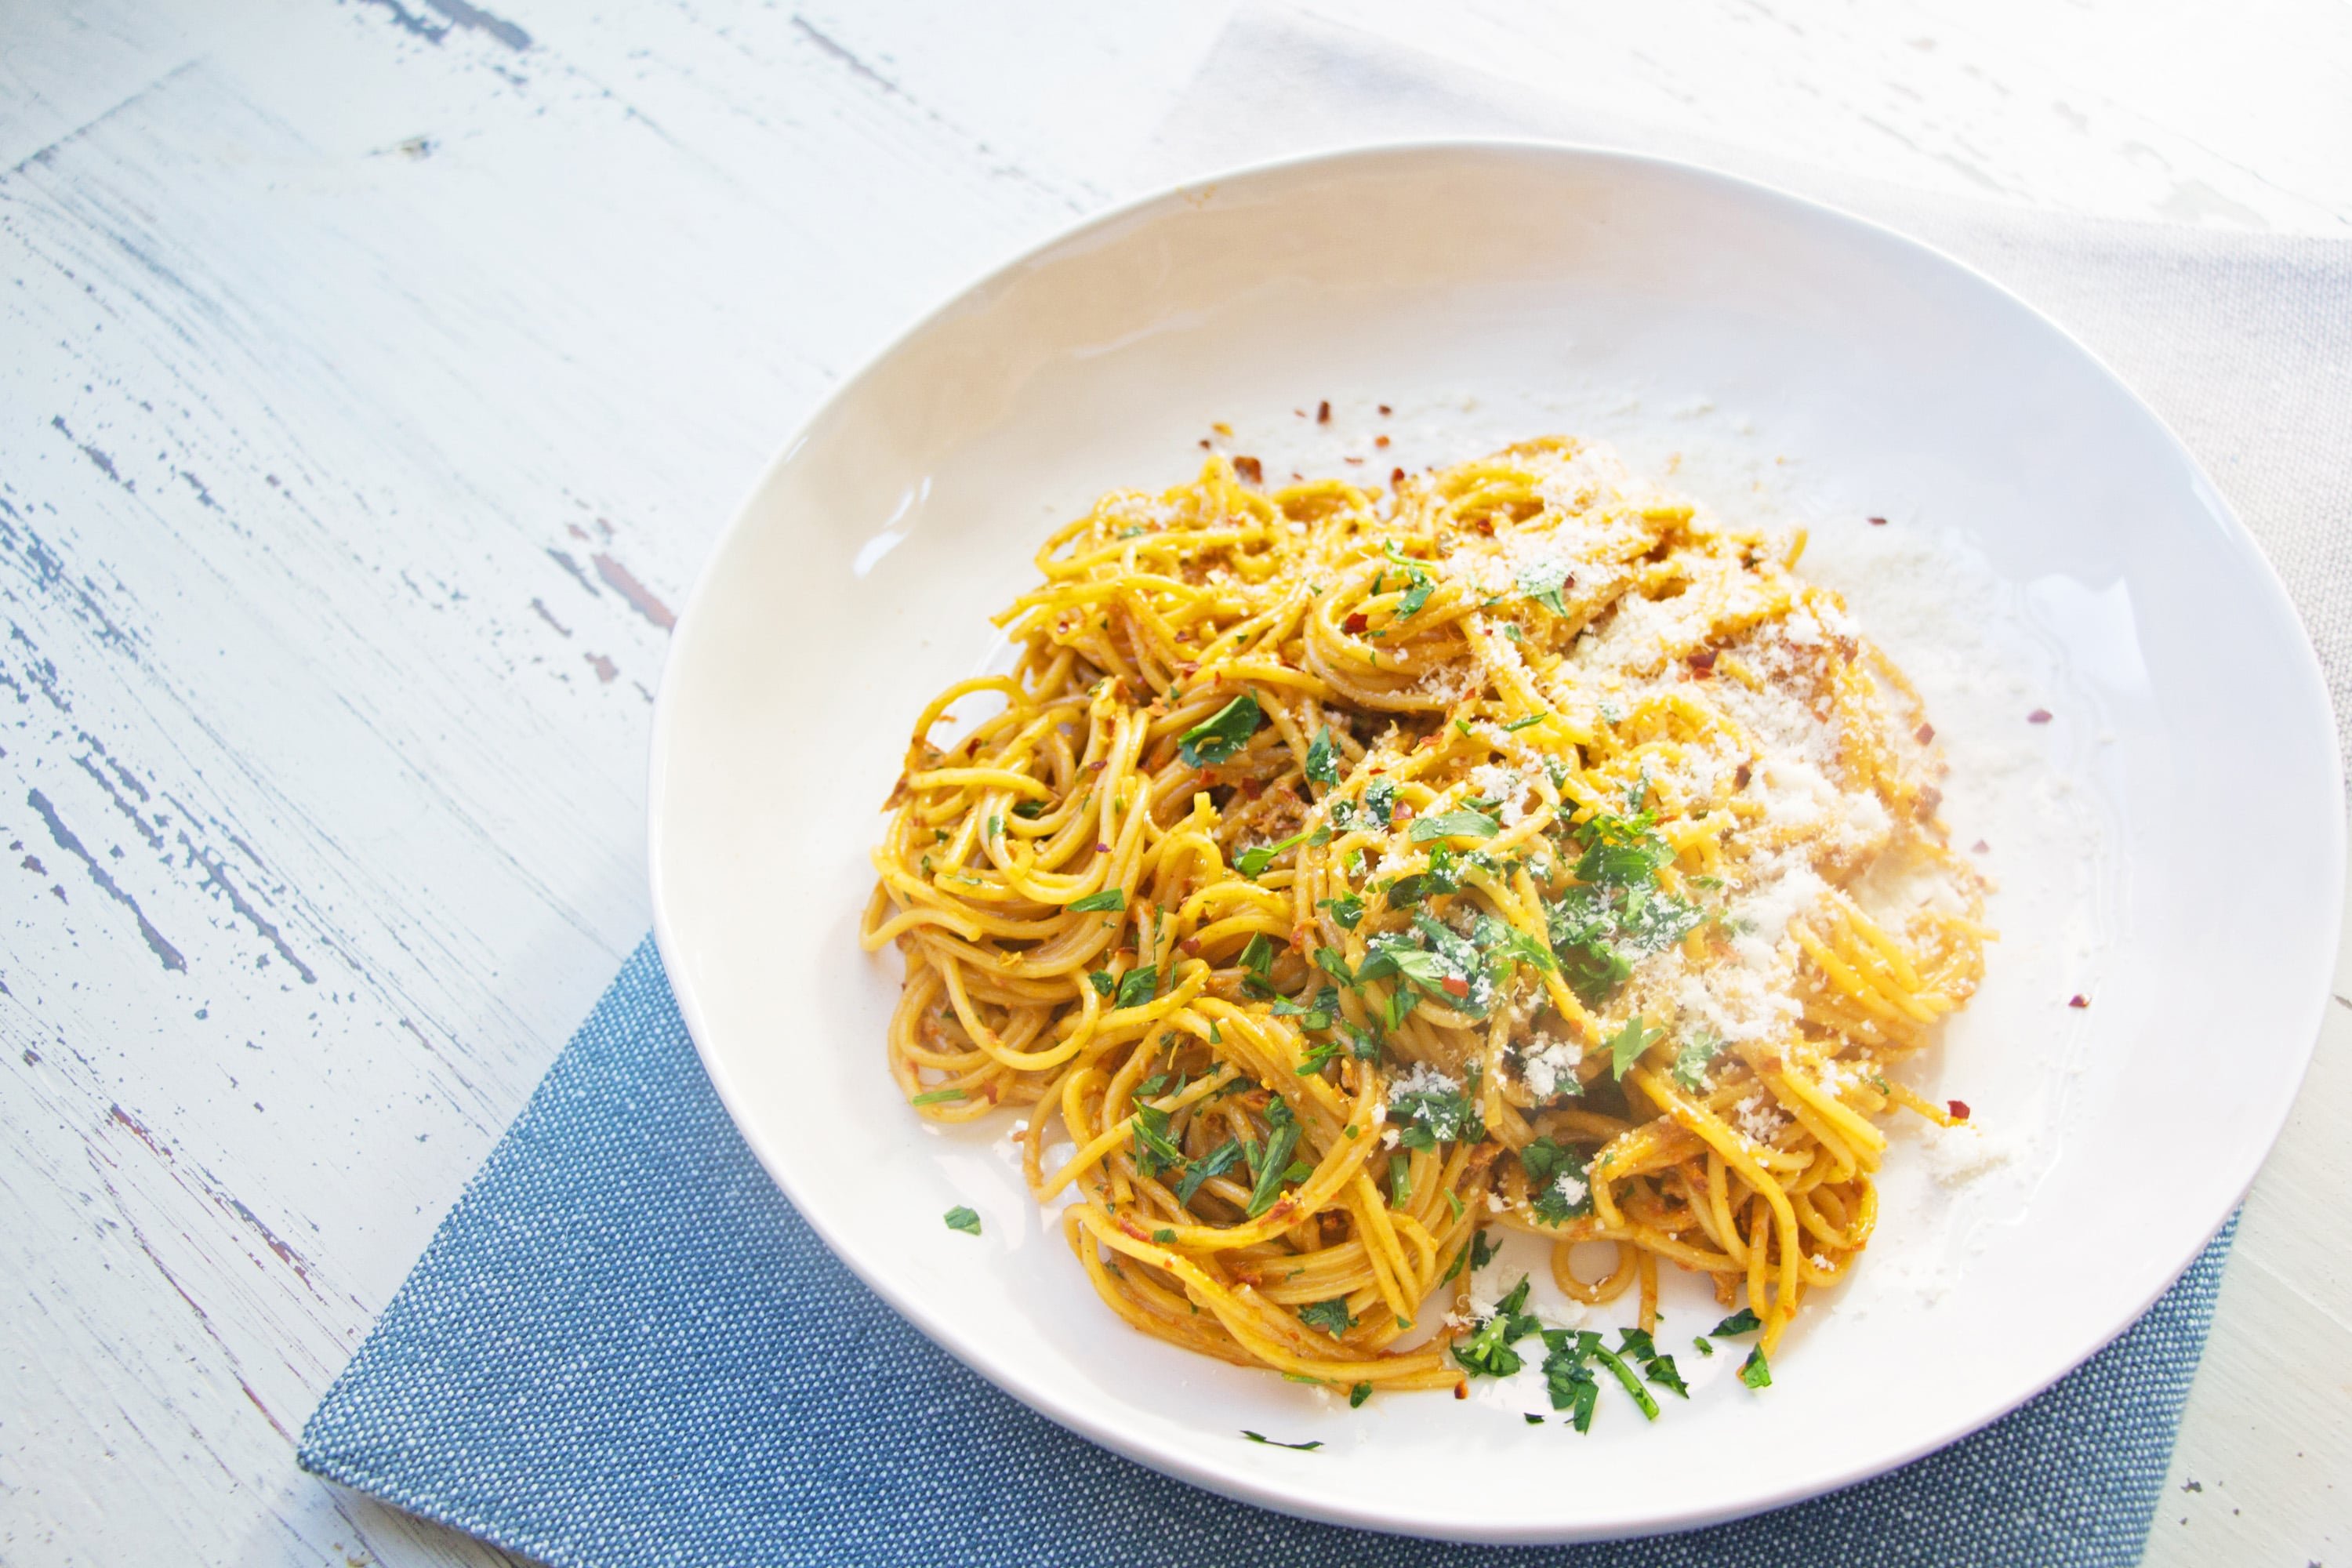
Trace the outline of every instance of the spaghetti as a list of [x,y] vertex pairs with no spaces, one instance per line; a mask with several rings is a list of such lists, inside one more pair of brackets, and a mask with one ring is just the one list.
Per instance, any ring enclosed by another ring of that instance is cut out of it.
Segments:
[[[1166,494],[1115,493],[1051,537],[1035,559],[1043,582],[996,618],[1020,653],[1012,672],[955,683],[921,713],[880,846],[864,943],[901,948],[907,978],[887,1037],[891,1071],[922,1115],[950,1123],[1026,1104],[1024,1166],[1041,1203],[1075,1190],[1062,1224],[1102,1300],[1138,1329],[1203,1353],[1362,1391],[1457,1386],[1477,1232],[1495,1225],[1549,1237],[1559,1288],[1590,1304],[1637,1290],[1643,1330],[1654,1323],[1659,1261],[1707,1274],[1727,1307],[1744,1295],[1770,1350],[1812,1289],[1840,1279],[1871,1237],[1886,1110],[1954,1119],[1888,1078],[1974,990],[1982,969],[1981,880],[1945,847],[1933,735],[1903,674],[1856,631],[1838,596],[1793,574],[1803,543],[1719,523],[1631,477],[1602,450],[1551,437],[1374,491],[1328,479],[1264,492],[1221,456]],[[1614,1243],[1614,1268],[1588,1279],[1570,1266],[1577,1242]],[[996,709],[943,748],[930,735],[971,699]],[[1433,1333],[1413,1329],[1449,1284],[1454,1300]]]

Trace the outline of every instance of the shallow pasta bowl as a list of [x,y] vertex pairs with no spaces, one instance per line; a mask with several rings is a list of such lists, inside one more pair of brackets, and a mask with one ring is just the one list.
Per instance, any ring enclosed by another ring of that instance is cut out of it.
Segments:
[[[677,630],[655,721],[649,838],[657,938],[706,1067],[745,1136],[803,1215],[880,1296],[977,1371],[1063,1425],[1150,1466],[1238,1498],[1340,1522],[1461,1539],[1565,1542],[1695,1526],[1831,1490],[1938,1447],[2021,1403],[2124,1330],[2183,1268],[2239,1200],[2286,1116],[2325,1005],[2342,886],[2342,795],[2332,722],[2315,660],[2275,576],[2183,447],[2131,392],[2058,328],[1968,268],[1885,230],[1748,183],[1655,160],[1549,145],[1443,142],[1296,160],[1182,187],[1090,222],[973,284],[843,385],[788,444],[719,542]],[[1923,1070],[1922,1087],[1968,1093],[1981,1122],[2038,1129],[2005,1203],[1928,1235],[1927,1184],[1894,1185],[1853,1295],[1824,1297],[1759,1395],[1717,1376],[1654,1425],[1622,1415],[1581,1438],[1476,1401],[1382,1395],[1365,1407],[1140,1338],[1101,1305],[999,1142],[1012,1118],[946,1132],[921,1124],[885,1072],[882,1039],[899,970],[857,948],[870,842],[921,706],[999,652],[987,617],[1031,582],[1039,541],[1102,490],[1181,481],[1221,420],[1275,467],[1444,461],[1549,428],[1605,433],[1642,466],[1675,466],[1719,510],[1767,505],[1810,522],[1866,626],[1929,668],[1928,700],[1992,716],[1952,739],[1957,802],[1971,778],[1999,846],[2041,846],[1988,868],[2010,885],[1987,990]],[[1916,561],[1901,593],[1855,541],[1905,531],[1958,552],[2022,639],[1999,690],[1945,657]],[[2216,803],[2295,853],[2252,856],[2211,825]],[[940,1224],[958,1203],[983,1216],[977,1240]],[[2019,729],[1969,750],[2013,697]],[[1292,1453],[1245,1443],[1244,1428],[1324,1447]]]

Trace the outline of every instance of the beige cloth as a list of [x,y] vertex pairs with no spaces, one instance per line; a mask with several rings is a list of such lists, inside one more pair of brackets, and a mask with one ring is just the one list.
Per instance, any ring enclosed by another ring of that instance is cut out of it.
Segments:
[[1743,174],[1845,209],[1917,237],[1987,273],[2058,321],[2137,388],[2191,448],[2277,568],[2316,647],[2338,715],[2352,711],[2352,241],[2221,233],[2174,226],[2076,218],[1862,181],[1718,143],[1638,129],[1579,112],[1573,105],[1276,5],[1241,9],[1146,151],[1144,173],[1156,184],[1288,153],[1369,142],[1450,134],[1538,136],[1668,155]]

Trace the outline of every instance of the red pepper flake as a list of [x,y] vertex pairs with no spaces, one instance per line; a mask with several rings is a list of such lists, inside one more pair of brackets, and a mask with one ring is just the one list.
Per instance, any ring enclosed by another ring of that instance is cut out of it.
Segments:
[[1467,1400],[1467,1394],[1466,1383],[1457,1383],[1454,1387],[1453,1397],[1458,1401]]
[[1204,437],[1200,439],[1198,444],[1201,448],[1204,450],[1212,449],[1212,443],[1210,439]]
[[1391,445],[1391,437],[1383,434],[1375,437],[1375,447],[1385,449]]
[[1367,630],[1369,623],[1367,616],[1360,611],[1348,616],[1342,622],[1343,630],[1350,635],[1360,634]]
[[1984,839],[1979,839],[1971,847],[1972,852],[1980,855],[1989,853],[1990,849],[1989,844]]
[[1882,516],[1872,516],[1866,520],[1870,525],[1883,527],[1887,525],[1887,519]]
[[1450,995],[1458,999],[1466,998],[1469,994],[1469,987],[1466,980],[1456,976],[1447,975],[1442,981],[1442,988]]
[[1255,801],[1262,793],[1265,786],[1265,780],[1255,777],[1250,777],[1242,781],[1240,786],[1246,797]]
[[1187,937],[1178,944],[1181,951],[1191,956],[1198,956],[1201,951],[1201,945],[1197,937]]
[[2033,724],[2046,724],[2052,721],[2053,715],[2048,710],[2036,708],[2027,715],[2027,722]]
[[1392,411],[1391,405],[1384,404],[1377,405],[1379,414],[1383,416],[1391,415]]
[[1402,483],[1405,477],[1405,471],[1401,466],[1391,469],[1391,485],[1397,485]]
[[1746,789],[1752,776],[1752,771],[1749,763],[1743,762],[1738,767],[1735,773],[1736,788]]
[[1717,656],[1712,650],[1701,650],[1688,656],[1687,662],[1694,675],[1702,679],[1711,678],[1714,672]]
[[1915,739],[1920,745],[1927,745],[1932,742],[1936,732],[1931,723],[1922,722],[1915,731]]
[[1328,399],[1318,402],[1316,418],[1318,424],[1328,424],[1331,416],[1331,407]]
[[[1391,819],[1391,826],[1400,826],[1409,822],[1413,818],[1414,813],[1413,809],[1410,805],[1400,802],[1393,805]],[[1434,737],[1425,737],[1425,743]]]
[[1343,458],[1344,461],[1351,465],[1362,465],[1366,460],[1363,457],[1349,455]]
[[2090,1005],[2088,997],[2078,993],[2070,998],[2068,1005],[2070,1008],[2080,1009],[2086,1009]]
[[1954,1121],[1965,1122],[1970,1119],[1970,1109],[1965,1101],[1951,1099],[1948,1103],[1948,1113]]
[[1233,464],[1238,475],[1246,481],[1253,484],[1263,483],[1263,466],[1257,458],[1244,455],[1233,458]]

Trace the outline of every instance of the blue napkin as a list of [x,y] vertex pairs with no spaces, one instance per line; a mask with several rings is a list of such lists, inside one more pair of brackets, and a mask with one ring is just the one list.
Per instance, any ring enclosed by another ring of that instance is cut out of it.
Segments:
[[1905,1469],[1811,1503],[1689,1534],[1612,1546],[1508,1550],[1447,1546],[1294,1521],[1165,1479],[1072,1436],[996,1390],[913,1331],[828,1254],[745,1147],[706,1080],[649,938],[632,957],[447,1218],[376,1327],[308,1422],[299,1451],[304,1468],[557,1568],[825,1563],[996,1565],[1140,1563],[1707,1565],[1816,1564],[2127,1564],[2138,1561],[2211,1310],[2234,1219],[2146,1318],[2081,1368],[2005,1421]]

